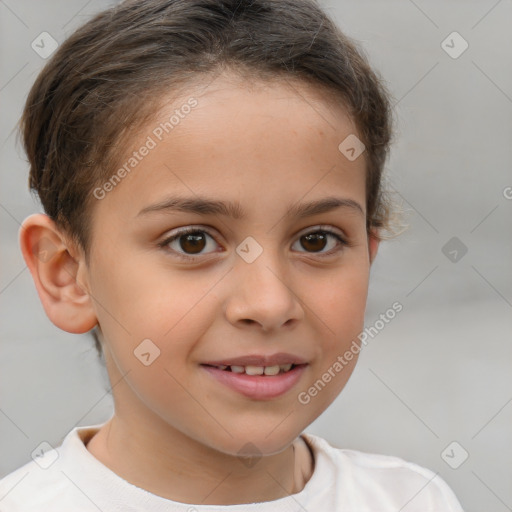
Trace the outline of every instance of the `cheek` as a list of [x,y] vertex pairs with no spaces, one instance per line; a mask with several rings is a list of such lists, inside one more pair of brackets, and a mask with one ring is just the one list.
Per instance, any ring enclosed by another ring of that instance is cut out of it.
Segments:
[[[198,276],[191,273],[149,264],[141,260],[130,261],[125,260],[122,265],[118,265],[110,271],[98,273],[94,281],[93,294],[96,301],[98,319],[107,337],[111,340],[128,337],[139,342],[146,338],[152,339],[158,344],[174,340],[184,340],[185,333],[200,332],[206,317],[200,314],[204,300],[212,286],[213,276]],[[107,333],[107,329],[113,330],[111,338]]]
[[306,303],[311,309],[324,326],[323,330],[327,335],[325,348],[341,349],[343,345],[351,342],[353,338],[357,336],[363,328],[368,289],[368,269],[366,265],[348,265],[344,267],[340,267],[339,271],[333,272],[309,288],[309,293],[302,296],[308,297]]
[[303,407],[305,411],[313,415],[312,421],[328,407],[337,397],[346,384],[354,370],[358,359],[360,343],[357,336],[363,331],[368,285],[368,272],[362,266],[346,268],[334,274],[327,280],[311,290],[307,304],[315,314],[309,314],[315,321],[316,363],[311,369],[311,377],[298,396],[299,410]]
[[190,402],[190,396],[185,390],[190,387],[191,354],[195,345],[207,329],[211,318],[205,309],[212,306],[204,296],[211,287],[211,279],[195,279],[192,287],[190,274],[173,272],[149,271],[133,263],[129,272],[120,266],[97,283],[94,293],[98,306],[98,319],[108,344],[109,349],[117,374],[126,375],[124,380],[134,393],[152,410],[162,414],[166,411],[185,410],[192,414],[198,412]]

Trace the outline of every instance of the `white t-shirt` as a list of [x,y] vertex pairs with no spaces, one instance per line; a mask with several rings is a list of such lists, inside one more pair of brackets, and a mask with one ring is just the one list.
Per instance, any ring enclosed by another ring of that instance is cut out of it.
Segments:
[[5,512],[220,512],[305,512],[463,512],[453,492],[441,478],[429,470],[395,457],[335,448],[321,437],[304,433],[302,437],[312,450],[315,462],[313,473],[301,492],[272,501],[238,505],[193,505],[172,501],[151,493],[128,482],[106,467],[87,450],[85,444],[102,425],[76,427],[66,436],[59,447],[46,451],[42,448],[42,454],[0,480],[0,511]]

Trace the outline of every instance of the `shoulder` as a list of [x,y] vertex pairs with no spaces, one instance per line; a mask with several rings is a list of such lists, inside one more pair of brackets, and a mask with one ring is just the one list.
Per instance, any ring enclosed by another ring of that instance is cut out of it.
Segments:
[[78,512],[97,510],[76,484],[73,471],[78,471],[73,463],[76,447],[80,441],[77,432],[88,432],[90,428],[80,429],[74,428],[65,438],[62,444],[55,448],[50,445],[39,454],[36,454],[32,460],[0,479],[0,511],[5,512],[67,512],[71,510]]
[[323,460],[322,468],[334,474],[333,484],[351,495],[353,502],[358,504],[379,504],[379,510],[395,510],[409,511],[464,512],[453,492],[439,474],[413,463],[394,456],[369,453],[348,449],[337,448],[321,437],[309,434],[303,434],[312,447],[315,455]]
[[65,481],[64,475],[55,470],[52,461],[55,457],[53,449],[39,458],[38,463],[32,460],[7,475],[0,480],[0,506],[2,511],[9,512],[28,512],[37,511],[42,512],[41,506],[47,503],[53,505],[57,502],[59,496],[66,492],[66,488],[70,482]]

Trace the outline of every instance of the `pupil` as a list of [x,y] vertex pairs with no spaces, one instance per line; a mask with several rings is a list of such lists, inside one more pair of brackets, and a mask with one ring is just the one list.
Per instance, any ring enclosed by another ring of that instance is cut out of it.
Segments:
[[[185,251],[193,254],[201,252],[205,246],[205,238],[204,234],[191,233],[180,236],[180,247]],[[187,243],[189,245],[187,248]]]
[[[302,246],[307,249],[316,252],[320,251],[325,248],[326,240],[326,235],[322,233],[314,233],[310,234],[300,237],[306,241],[306,243],[302,242]],[[316,242],[321,241],[320,247]]]

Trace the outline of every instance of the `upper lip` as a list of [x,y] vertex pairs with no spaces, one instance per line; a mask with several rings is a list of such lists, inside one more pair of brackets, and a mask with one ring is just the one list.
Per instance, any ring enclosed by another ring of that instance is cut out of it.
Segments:
[[219,366],[223,365],[228,366],[270,366],[292,364],[307,364],[306,360],[298,356],[287,353],[277,353],[270,355],[259,355],[253,354],[213,361],[204,362],[203,365]]

